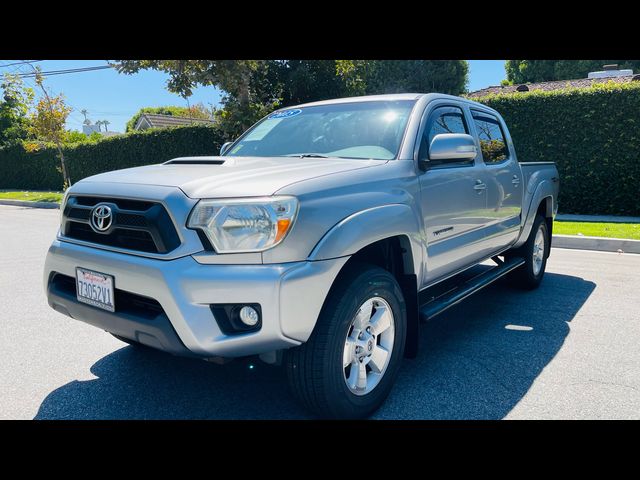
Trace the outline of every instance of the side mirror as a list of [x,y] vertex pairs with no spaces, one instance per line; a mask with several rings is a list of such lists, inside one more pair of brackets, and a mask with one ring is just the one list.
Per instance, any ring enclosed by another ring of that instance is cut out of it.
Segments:
[[433,139],[429,148],[429,161],[436,161],[440,164],[457,162],[474,159],[477,154],[477,148],[474,140],[472,136],[467,134],[438,134]]
[[224,154],[234,142],[226,142],[221,146],[220,151],[220,156],[224,155]]

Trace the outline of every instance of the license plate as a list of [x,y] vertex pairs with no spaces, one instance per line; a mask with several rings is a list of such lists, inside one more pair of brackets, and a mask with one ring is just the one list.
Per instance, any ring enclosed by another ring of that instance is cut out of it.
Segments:
[[115,312],[114,301],[114,276],[92,271],[77,267],[76,270],[76,277],[77,297],[78,301],[112,312]]

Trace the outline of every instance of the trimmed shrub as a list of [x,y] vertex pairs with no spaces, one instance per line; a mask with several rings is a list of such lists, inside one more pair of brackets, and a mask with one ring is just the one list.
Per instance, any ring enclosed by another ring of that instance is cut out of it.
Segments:
[[[163,162],[176,157],[198,155],[217,155],[224,140],[219,130],[214,126],[195,125],[180,127],[134,132],[126,135],[104,138],[97,142],[86,143],[65,146],[63,150],[72,182],[76,182],[86,177],[108,171]],[[63,179],[59,169],[59,161],[55,147],[45,147],[37,152],[27,153],[21,145],[0,150],[0,188],[7,189],[50,190],[60,191],[63,186]]]
[[640,85],[636,82],[621,84],[611,82],[584,89],[574,88],[548,92],[534,91],[523,93],[500,94],[474,99],[495,109],[503,116],[512,136],[518,157],[520,162],[543,161],[556,161],[560,176],[559,210],[563,213],[629,215],[640,216]]

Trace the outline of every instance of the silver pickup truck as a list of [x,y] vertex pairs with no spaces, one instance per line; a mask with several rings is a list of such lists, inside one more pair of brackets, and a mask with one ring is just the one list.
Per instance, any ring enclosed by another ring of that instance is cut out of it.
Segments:
[[[223,145],[219,156],[177,158],[161,164],[104,173],[80,181],[67,190],[61,209],[61,228],[47,255],[44,278],[49,305],[60,313],[103,329],[129,344],[150,346],[173,354],[215,361],[253,355],[285,367],[293,394],[313,412],[324,417],[347,418],[366,417],[382,404],[397,376],[403,358],[417,355],[420,322],[428,320],[507,273],[524,288],[536,288],[543,276],[550,247],[559,187],[558,171],[552,162],[520,164],[506,125],[496,110],[462,98],[438,94],[400,94],[329,100],[282,109],[267,116],[234,141]],[[469,270],[491,259],[497,265],[470,276]]]

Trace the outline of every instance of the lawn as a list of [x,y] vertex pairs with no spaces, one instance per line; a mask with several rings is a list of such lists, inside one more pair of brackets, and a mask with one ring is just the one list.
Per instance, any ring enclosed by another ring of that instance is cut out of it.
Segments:
[[29,201],[60,203],[64,193],[58,192],[44,192],[14,191],[0,191],[0,199],[5,199]]
[[626,223],[607,223],[585,222],[575,222],[559,221],[555,220],[553,228],[553,234],[578,235],[616,238],[640,240],[640,224]]

